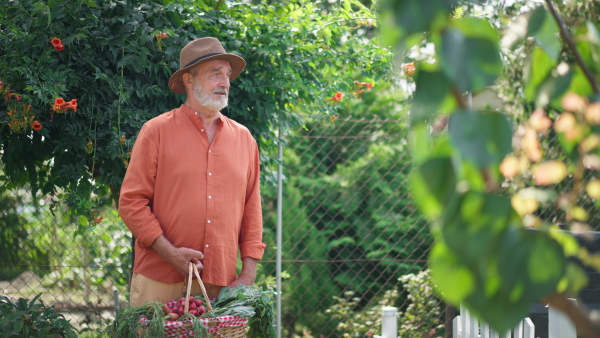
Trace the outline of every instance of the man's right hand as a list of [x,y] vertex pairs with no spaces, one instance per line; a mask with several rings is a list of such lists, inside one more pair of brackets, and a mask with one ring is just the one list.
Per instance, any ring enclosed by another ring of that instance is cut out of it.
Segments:
[[203,258],[203,253],[193,249],[182,247],[178,248],[172,245],[172,244],[164,235],[160,235],[152,244],[151,247],[164,259],[175,268],[178,272],[184,276],[188,276],[189,272],[189,262],[194,263],[199,270],[202,270],[203,266],[200,260]]

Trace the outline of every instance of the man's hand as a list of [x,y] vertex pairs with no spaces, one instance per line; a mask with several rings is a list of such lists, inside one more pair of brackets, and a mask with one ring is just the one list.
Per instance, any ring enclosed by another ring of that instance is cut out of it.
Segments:
[[256,271],[258,260],[248,257],[242,258],[242,271],[239,277],[227,286],[229,288],[233,288],[241,284],[248,286],[253,285],[256,278]]
[[172,245],[172,243],[163,235],[161,235],[153,242],[151,246],[161,257],[175,268],[178,272],[184,276],[188,276],[189,272],[189,262],[194,263],[199,271],[204,267],[200,261],[203,257],[203,253],[193,249],[182,247],[178,248]]

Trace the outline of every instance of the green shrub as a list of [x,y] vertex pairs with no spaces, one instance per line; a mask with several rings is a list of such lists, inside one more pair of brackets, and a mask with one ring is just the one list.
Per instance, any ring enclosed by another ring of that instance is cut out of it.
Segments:
[[[435,287],[429,274],[429,270],[424,270],[417,274],[407,274],[398,279],[403,283],[404,290],[408,293],[407,299],[410,303],[405,310],[400,312],[398,318],[398,337],[404,338],[427,337],[434,337],[443,328],[441,316],[440,302],[435,295]],[[336,303],[325,312],[332,314],[332,318],[338,322],[337,331],[344,337],[371,337],[376,334],[380,334],[382,321],[381,316],[382,307],[393,306],[397,303],[400,296],[398,288],[386,291],[381,299],[375,305],[368,307],[361,311],[356,311],[361,299],[353,297],[354,291],[346,291],[343,297],[333,297]]]
[[14,302],[5,296],[0,296],[0,336],[5,337],[16,337],[20,338],[31,337],[67,337],[65,338],[77,337],[75,328],[62,315],[57,313],[52,307],[46,307],[39,298],[42,294],[39,294],[30,301],[21,297],[18,301]]
[[399,279],[408,293],[408,300],[410,303],[404,312],[399,315],[399,337],[413,338],[416,337],[432,337],[443,328],[441,316],[440,302],[435,293],[435,287],[429,273],[429,270],[424,270],[417,274],[410,274],[403,276]]

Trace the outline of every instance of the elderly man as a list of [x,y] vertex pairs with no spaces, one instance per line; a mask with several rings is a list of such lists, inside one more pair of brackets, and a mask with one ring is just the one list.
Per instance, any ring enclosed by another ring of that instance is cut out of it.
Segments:
[[[135,307],[151,301],[165,302],[183,297],[184,281],[190,261],[198,267],[209,295],[215,297],[223,286],[233,287],[240,284],[251,285],[255,280],[257,263],[262,257],[266,245],[262,241],[262,214],[259,181],[259,156],[256,141],[245,127],[224,116],[219,111],[227,106],[230,82],[241,73],[246,63],[241,57],[227,53],[217,39],[208,37],[194,40],[183,48],[180,55],[180,68],[169,79],[169,88],[176,93],[187,94],[186,102],[178,108],[150,120],[141,129],[136,140],[128,169],[122,184],[119,205],[119,214],[136,239],[134,266],[130,294],[130,306]],[[242,261],[242,272],[237,276],[236,267],[238,251]],[[201,294],[197,283],[193,283],[192,294]]]

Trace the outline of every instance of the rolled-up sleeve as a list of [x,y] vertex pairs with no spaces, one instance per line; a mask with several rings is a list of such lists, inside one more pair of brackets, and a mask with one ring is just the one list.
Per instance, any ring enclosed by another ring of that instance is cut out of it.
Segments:
[[262,241],[262,233],[263,229],[262,212],[260,190],[260,163],[258,149],[255,140],[252,138],[251,147],[251,164],[248,170],[248,181],[246,195],[246,202],[243,213],[239,242],[241,258],[249,257],[256,259],[262,259],[267,244]]
[[152,136],[150,128],[144,125],[140,131],[133,147],[129,165],[121,187],[118,210],[121,217],[126,226],[130,229],[138,244],[141,248],[149,247],[163,232],[159,223],[152,211],[151,202],[153,199],[157,168],[158,154],[158,148]]

